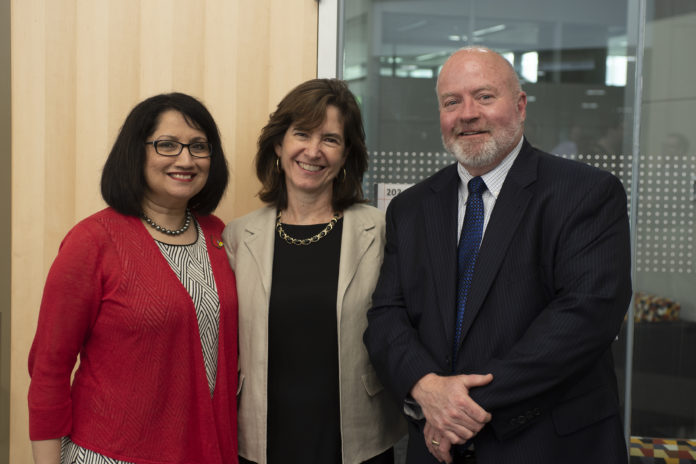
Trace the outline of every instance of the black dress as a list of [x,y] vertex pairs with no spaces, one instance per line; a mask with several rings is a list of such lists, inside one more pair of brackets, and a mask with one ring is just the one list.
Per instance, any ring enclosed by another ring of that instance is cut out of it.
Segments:
[[[341,453],[338,343],[336,305],[343,219],[340,219],[332,231],[319,241],[306,246],[288,244],[276,234],[269,313],[267,452],[269,464],[288,463],[341,463]],[[301,239],[310,237],[322,230],[327,224],[303,226],[282,224],[288,236]]]

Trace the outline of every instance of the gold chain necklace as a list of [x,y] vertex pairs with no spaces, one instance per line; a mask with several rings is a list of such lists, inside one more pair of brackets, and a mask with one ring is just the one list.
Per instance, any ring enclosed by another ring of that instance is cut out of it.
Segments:
[[327,235],[335,226],[339,218],[339,214],[335,213],[333,217],[323,230],[311,237],[306,239],[297,239],[290,236],[283,230],[281,223],[281,213],[279,210],[277,217],[276,228],[280,237],[288,243],[294,245],[308,245],[316,242]]

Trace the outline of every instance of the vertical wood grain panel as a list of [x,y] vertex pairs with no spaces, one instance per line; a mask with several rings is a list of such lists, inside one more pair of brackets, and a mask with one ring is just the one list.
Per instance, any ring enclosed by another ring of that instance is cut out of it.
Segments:
[[[269,0],[269,6],[276,14],[270,17],[269,43],[274,44],[282,43],[285,47],[271,47],[268,52],[269,57],[268,70],[268,76],[287,75],[289,80],[285,81],[274,79],[269,80],[269,95],[273,109],[284,95],[293,87],[308,79],[316,77],[316,66],[317,44],[316,38],[317,28],[317,18],[316,7],[310,2],[303,2],[299,4],[282,0]],[[287,27],[288,18],[292,18],[292,34],[288,34]],[[314,35],[305,34],[304,31],[314,31]]]
[[34,334],[44,279],[62,238],[73,224],[104,206],[99,189],[100,170],[127,112],[142,99],[161,92],[182,91],[202,99],[218,122],[230,167],[230,189],[216,212],[226,222],[261,205],[256,195],[259,186],[252,167],[258,133],[280,98],[299,82],[316,76],[317,1],[311,0],[11,0],[12,121],[12,299],[10,463],[31,464],[26,397],[28,387],[27,356]]
[[[238,49],[238,62],[246,63],[245,69],[236,82],[237,105],[245,109],[245,115],[239,115],[239,120],[235,122],[239,135],[234,141],[233,146],[234,152],[243,156],[235,157],[234,174],[234,182],[231,186],[236,202],[245,209],[251,210],[261,204],[257,198],[246,195],[248,191],[258,192],[259,187],[251,162],[242,162],[243,157],[253,160],[256,149],[256,140],[259,130],[267,120],[270,107],[269,98],[269,80],[277,78],[281,76],[271,76],[269,71],[270,49],[275,46],[286,47],[286,43],[280,44],[271,44],[269,40],[270,18],[261,11],[247,7],[249,1],[244,1],[238,9],[235,22],[236,36],[235,45]],[[262,0],[266,9],[273,9],[270,0]],[[253,38],[254,33],[263,39],[260,43],[256,43]],[[243,79],[242,75],[253,75],[254,79]],[[259,53],[261,44],[266,44],[263,53]],[[292,35],[289,29],[287,34]]]
[[175,47],[171,40],[176,9],[170,6],[170,0],[150,0],[141,2],[140,31],[140,60],[139,67],[141,71],[141,90],[140,97],[159,93],[163,90],[172,90],[174,76],[172,58],[175,52]]
[[[113,112],[109,100],[109,83],[110,73],[109,64],[112,58],[109,52],[109,16],[103,3],[87,0],[78,0],[74,9],[76,36],[75,51],[75,70],[76,96],[71,108],[76,122],[74,137],[75,150],[73,155],[75,164],[74,179],[76,194],[73,200],[75,204],[75,220],[86,216],[104,206],[98,188],[101,169],[112,136],[109,132],[109,117]],[[71,227],[73,223],[67,223],[66,227]],[[63,47],[67,48],[67,44],[63,43]],[[60,4],[66,2],[54,2]]]
[[[10,463],[30,463],[31,456],[27,449],[27,439],[26,394],[28,382],[26,371],[26,359],[36,321],[37,288],[42,285],[45,273],[44,254],[46,237],[44,233],[45,215],[45,187],[44,183],[46,99],[45,94],[47,78],[45,56],[47,47],[45,29],[46,19],[43,0],[30,0],[22,3],[23,8],[17,8],[15,3],[11,4],[12,118],[12,229],[11,342],[10,417]],[[21,52],[15,45],[22,43]]]
[[[141,60],[146,60],[150,58],[142,53],[141,40],[141,23],[147,23],[155,18],[145,18],[139,0],[121,0],[108,3],[108,10],[105,15],[107,19],[108,38],[104,52],[109,58],[107,62],[107,73],[105,103],[110,110],[107,115],[106,133],[99,136],[106,142],[103,150],[104,154],[110,148],[128,112],[144,96],[141,91],[141,77],[142,73]],[[94,0],[83,0],[90,3]]]
[[[71,110],[75,103],[76,90],[75,85],[75,47],[76,39],[74,6],[47,2],[44,7],[47,20],[44,28],[46,45],[44,58],[46,79],[43,84],[45,88],[45,111],[43,116],[44,140],[45,147],[43,163],[45,167],[44,190],[46,207],[45,214],[45,236],[54,238],[61,235],[74,216],[75,180],[75,112]],[[52,261],[53,253],[49,247],[44,254],[44,264],[48,265]]]
[[[239,137],[250,139],[249,134],[244,134],[238,130],[236,123],[240,118],[244,118],[244,108],[238,105],[237,96],[237,81],[242,80],[249,80],[244,64],[240,63],[240,57],[237,41],[237,26],[238,17],[237,10],[244,7],[238,2],[216,2],[208,5],[205,18],[205,42],[216,45],[207,47],[202,52],[206,65],[203,81],[204,91],[200,96],[215,118],[221,132],[221,139],[228,160],[230,173],[230,184],[222,203],[217,211],[219,216],[227,219],[235,217],[240,210],[239,206],[235,207],[237,199],[234,186],[238,183],[238,175],[237,164],[250,164],[251,160],[250,155],[241,151],[237,151],[235,143]],[[251,197],[254,192],[250,189],[242,195]]]
[[211,45],[205,41],[206,36],[204,28],[208,11],[207,4],[203,2],[192,2],[188,0],[176,0],[175,4],[177,13],[169,25],[173,48],[168,57],[172,67],[172,89],[192,93],[200,93],[203,88],[203,77],[208,64],[204,59],[205,56],[201,47],[201,43],[206,47]]

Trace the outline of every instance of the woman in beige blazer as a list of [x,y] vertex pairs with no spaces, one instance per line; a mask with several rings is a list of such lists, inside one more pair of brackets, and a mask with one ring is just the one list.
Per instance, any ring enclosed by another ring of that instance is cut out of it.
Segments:
[[359,106],[343,81],[317,78],[297,86],[280,103],[260,135],[255,163],[262,188],[259,197],[269,205],[227,225],[223,237],[232,268],[236,271],[239,306],[239,361],[240,365],[238,426],[240,461],[260,463],[393,463],[393,444],[406,432],[396,404],[385,392],[370,364],[361,338],[367,324],[366,315],[381,266],[384,240],[384,215],[378,210],[364,204],[361,183],[368,161]]

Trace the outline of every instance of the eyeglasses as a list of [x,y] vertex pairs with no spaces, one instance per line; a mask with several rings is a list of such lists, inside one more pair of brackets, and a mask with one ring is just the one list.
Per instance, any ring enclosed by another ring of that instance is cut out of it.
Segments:
[[166,140],[156,140],[154,141],[145,142],[145,144],[152,144],[155,150],[159,155],[172,157],[180,155],[184,148],[187,147],[192,157],[199,158],[211,158],[212,146],[209,142],[195,142],[188,144],[184,144],[176,141]]

